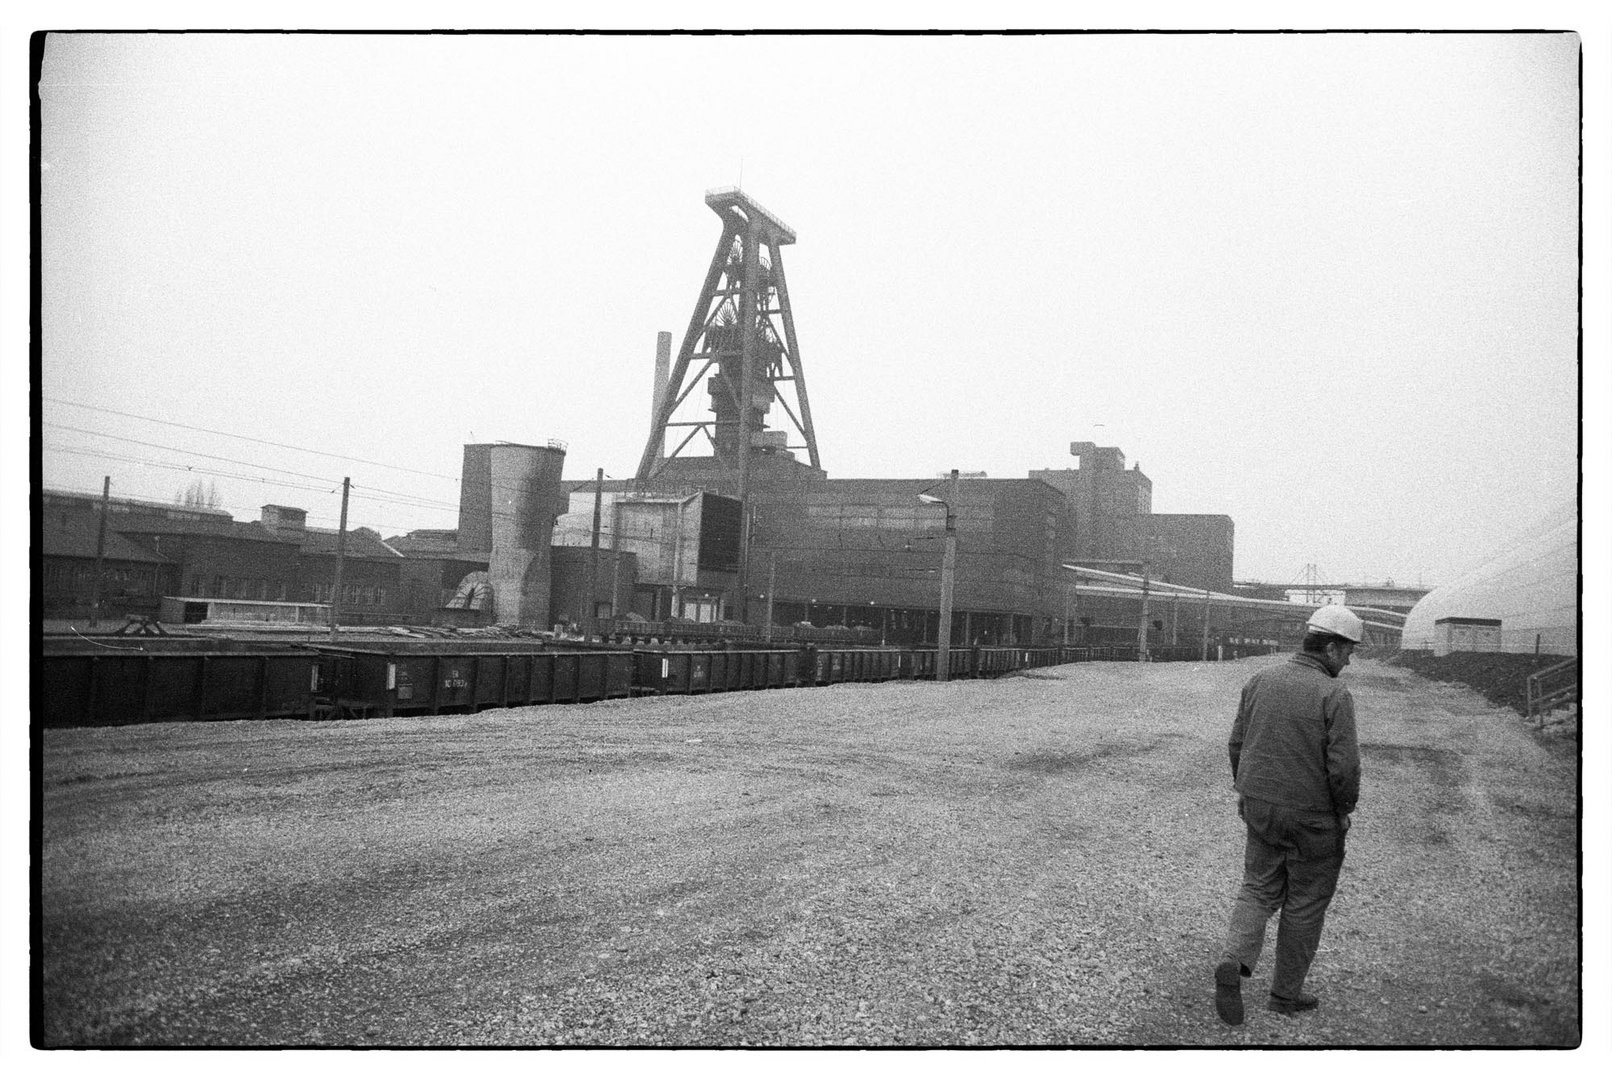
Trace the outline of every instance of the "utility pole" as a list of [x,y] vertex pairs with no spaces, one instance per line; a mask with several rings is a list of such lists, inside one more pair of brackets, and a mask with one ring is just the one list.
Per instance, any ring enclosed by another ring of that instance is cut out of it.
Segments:
[[347,526],[350,483],[350,477],[344,477],[343,486],[331,607],[329,631],[332,645],[336,642],[342,591],[343,568],[346,542],[345,535]]
[[104,551],[109,509],[110,476],[106,475],[103,482],[103,494],[101,499],[91,603],[91,631],[100,618],[102,589]]
[[593,511],[589,560],[586,578],[586,598],[582,625],[584,640],[591,641],[595,635],[597,603],[596,599],[597,577],[597,565],[599,552],[602,503],[602,485],[604,472],[602,467],[597,469],[595,497]]
[[1063,633],[1063,646],[1069,646],[1070,620],[1070,602],[1071,584],[1066,582],[1064,594]]
[[613,501],[612,510],[612,567],[613,573],[611,595],[611,615],[614,620],[621,612],[620,598],[621,574],[621,563],[619,551],[620,525],[620,501]]
[[1079,611],[1078,574],[1070,581],[1070,589],[1072,601],[1072,618],[1078,622],[1079,618]]
[[764,629],[764,640],[770,643],[773,639],[774,602],[776,587],[776,551],[769,551],[769,571],[766,612],[766,623]]
[[1202,627],[1201,660],[1207,661],[1209,635],[1210,605],[1210,591],[1207,587],[1204,591],[1204,605],[1202,615]]
[[1138,662],[1146,662],[1149,658],[1148,649],[1149,611],[1149,569],[1148,564],[1144,559],[1141,569],[1141,611],[1138,632]]
[[946,501],[945,548],[943,560],[940,623],[938,630],[937,681],[949,680],[949,659],[957,545],[956,532],[956,507],[958,470],[952,469],[948,483],[948,496]]
[[937,658],[936,681],[946,681],[949,677],[949,658],[956,559],[956,510],[958,470],[952,469],[950,473],[946,498],[942,499],[925,493],[918,493],[918,500],[925,503],[942,505],[945,510],[945,547],[941,575],[941,603],[937,633]]

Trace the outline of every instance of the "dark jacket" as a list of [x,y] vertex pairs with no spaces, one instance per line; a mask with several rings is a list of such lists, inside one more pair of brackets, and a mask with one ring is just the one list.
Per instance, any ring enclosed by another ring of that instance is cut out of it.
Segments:
[[1235,786],[1241,794],[1293,809],[1339,815],[1353,813],[1359,796],[1360,767],[1353,702],[1349,689],[1329,672],[1319,658],[1300,652],[1284,663],[1261,670],[1245,685],[1228,745]]

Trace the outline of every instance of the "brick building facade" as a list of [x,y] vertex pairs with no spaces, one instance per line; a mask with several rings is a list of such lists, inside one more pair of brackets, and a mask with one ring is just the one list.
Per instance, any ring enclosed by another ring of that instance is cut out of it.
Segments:
[[[331,602],[338,540],[336,530],[307,528],[302,509],[265,505],[260,521],[238,522],[228,512],[126,499],[109,499],[106,506],[106,543],[102,559],[102,614],[108,618],[155,614],[163,596],[248,600]],[[41,537],[42,615],[47,618],[84,618],[88,613],[95,572],[95,541],[100,529],[101,501],[92,496],[46,491],[40,495],[38,515]],[[369,529],[347,531],[341,603],[344,622],[383,622],[400,611],[400,556]]]

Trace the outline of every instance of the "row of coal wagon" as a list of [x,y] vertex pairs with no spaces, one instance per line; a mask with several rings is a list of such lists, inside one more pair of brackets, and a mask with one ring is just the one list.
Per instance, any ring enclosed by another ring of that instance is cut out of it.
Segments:
[[[45,637],[34,663],[34,720],[46,728],[291,717],[319,720],[417,715],[667,694],[688,694],[936,678],[937,649],[917,647],[559,647],[542,641],[377,639],[358,642],[286,644],[206,638],[91,638]],[[949,679],[988,678],[1026,669],[1087,660],[1135,660],[1135,648],[977,646],[951,649],[948,658]],[[1197,659],[1184,653],[1179,657],[1155,654],[1152,659]]]

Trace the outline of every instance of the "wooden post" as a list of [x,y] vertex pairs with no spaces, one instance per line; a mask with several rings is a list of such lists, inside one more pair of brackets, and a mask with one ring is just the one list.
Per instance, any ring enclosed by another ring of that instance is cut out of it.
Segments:
[[1138,632],[1138,662],[1145,662],[1148,658],[1149,582],[1148,577],[1149,571],[1148,564],[1144,561],[1141,570],[1141,591],[1140,616]]
[[1062,643],[1066,648],[1069,644],[1070,600],[1070,596],[1071,588],[1070,583],[1066,582],[1064,594],[1063,630]]
[[1204,606],[1202,614],[1202,627],[1201,660],[1207,661],[1208,657],[1209,624],[1210,616],[1210,590],[1206,588],[1204,592]]
[[621,594],[621,568],[619,544],[620,532],[620,502],[614,500],[612,510],[612,565],[611,615],[614,628],[619,630],[619,624],[613,623],[631,603],[623,604]]
[[769,571],[766,612],[766,621],[763,636],[765,641],[770,643],[773,639],[773,631],[774,609],[776,586],[776,551],[769,551]]
[[350,477],[344,477],[334,576],[329,629],[330,641],[333,645],[336,641],[341,597],[345,550],[345,534],[347,525],[350,484]]
[[[1079,616],[1079,608],[1078,575],[1070,581],[1070,590],[1072,606],[1071,616],[1078,624]],[[1077,633],[1077,645],[1079,635]]]
[[100,617],[105,539],[106,535],[109,504],[110,476],[106,475],[103,482],[103,494],[101,499],[91,603],[91,633]]
[[596,623],[596,610],[597,568],[601,523],[603,470],[601,466],[597,471],[588,567],[586,577],[586,596],[582,628],[584,640],[591,641],[595,635]]
[[944,504],[946,512],[945,531],[945,546],[942,569],[941,609],[939,615],[936,681],[947,681],[949,677],[949,660],[957,544],[956,539],[956,505],[958,470],[954,469],[950,472],[947,498]]

